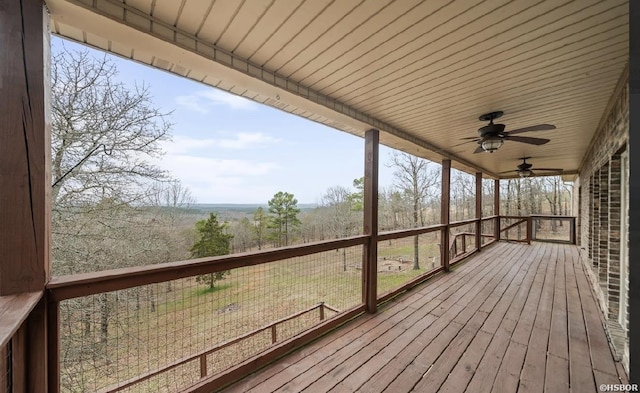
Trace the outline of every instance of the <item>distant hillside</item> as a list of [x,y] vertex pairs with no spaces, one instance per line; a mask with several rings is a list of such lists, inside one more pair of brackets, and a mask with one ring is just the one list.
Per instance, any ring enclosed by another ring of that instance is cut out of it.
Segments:
[[[257,208],[262,207],[263,209],[268,210],[268,204],[234,204],[230,203],[214,204],[198,203],[192,205],[191,208],[193,210],[197,210],[204,213],[214,212],[215,213],[234,212],[249,213],[253,213]],[[315,204],[298,204],[298,208],[302,211],[306,211],[311,210],[318,206]]]

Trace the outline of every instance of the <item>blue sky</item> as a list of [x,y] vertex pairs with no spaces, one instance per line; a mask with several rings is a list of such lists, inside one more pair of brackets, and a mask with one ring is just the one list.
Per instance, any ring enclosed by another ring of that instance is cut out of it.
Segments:
[[[165,155],[156,164],[166,170],[188,187],[199,203],[266,203],[278,190],[293,193],[300,203],[317,203],[327,188],[338,185],[351,188],[353,179],[363,176],[364,144],[363,139],[178,76],[114,56],[109,56],[116,64],[121,81],[129,85],[145,83],[149,85],[154,104],[163,111],[172,112],[169,119],[173,124],[172,141],[163,144]],[[391,186],[393,170],[386,166],[391,150],[381,145],[380,187]],[[52,36],[52,53],[59,51],[62,44],[71,49],[86,47]],[[102,56],[102,52],[88,49],[97,56]]]

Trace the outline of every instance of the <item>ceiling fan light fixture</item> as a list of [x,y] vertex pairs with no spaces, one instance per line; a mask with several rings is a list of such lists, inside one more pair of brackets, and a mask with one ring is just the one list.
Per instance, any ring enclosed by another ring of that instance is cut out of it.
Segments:
[[525,170],[521,170],[518,172],[520,177],[525,178],[531,176],[531,170],[527,169],[523,169]]
[[497,137],[495,138],[489,138],[484,140],[481,145],[483,150],[488,151],[486,152],[492,153],[498,149],[502,146],[504,142],[502,138]]

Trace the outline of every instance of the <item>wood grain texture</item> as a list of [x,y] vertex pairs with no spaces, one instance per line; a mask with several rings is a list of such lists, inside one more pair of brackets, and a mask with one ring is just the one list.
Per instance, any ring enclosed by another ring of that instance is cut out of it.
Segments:
[[298,352],[292,354],[224,390],[225,393],[306,391],[313,392],[489,392],[498,393],[535,392],[562,393],[572,391],[595,391],[596,383],[616,383],[619,363],[615,362],[608,347],[602,346],[605,334],[591,318],[595,303],[587,283],[575,246],[535,242],[531,244],[499,243],[470,258],[450,273],[437,276],[404,297],[397,297],[379,312],[348,324]]
[[0,108],[0,198],[0,254],[2,258],[0,265],[0,296],[26,292],[41,291],[48,277],[49,245],[48,239],[50,228],[48,217],[50,179],[47,175],[49,157],[48,132],[45,119],[45,76],[44,42],[48,42],[48,36],[43,28],[43,2],[30,0],[3,2],[3,11],[0,26],[0,45],[6,55],[0,56],[0,93],[3,98]]

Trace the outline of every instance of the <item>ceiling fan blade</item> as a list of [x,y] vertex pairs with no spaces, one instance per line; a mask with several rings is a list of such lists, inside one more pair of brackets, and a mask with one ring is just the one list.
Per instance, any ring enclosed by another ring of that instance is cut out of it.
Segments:
[[465,140],[480,139],[480,137],[475,136],[473,137],[468,137],[460,138],[460,140]]
[[481,147],[483,146],[478,146],[474,151],[473,153],[475,154],[480,153],[486,151]]
[[505,133],[505,134],[510,135],[527,132],[536,131],[543,131],[555,129],[557,128],[553,125],[549,124],[541,124],[539,125],[531,126],[518,129],[506,132]]
[[512,170],[508,171],[499,172],[496,174],[505,174],[514,172],[518,172],[518,170]]
[[564,169],[556,168],[537,168],[536,166],[535,170],[538,171],[547,171],[562,172],[563,170]]
[[476,140],[472,140],[463,142],[455,145],[451,146],[452,148],[455,147],[462,145],[463,145],[473,142],[477,142],[481,139],[477,138]]
[[547,143],[551,140],[547,139],[541,138],[528,137],[514,136],[507,135],[503,137],[505,138],[503,139],[508,140],[519,142],[536,145],[542,145]]

